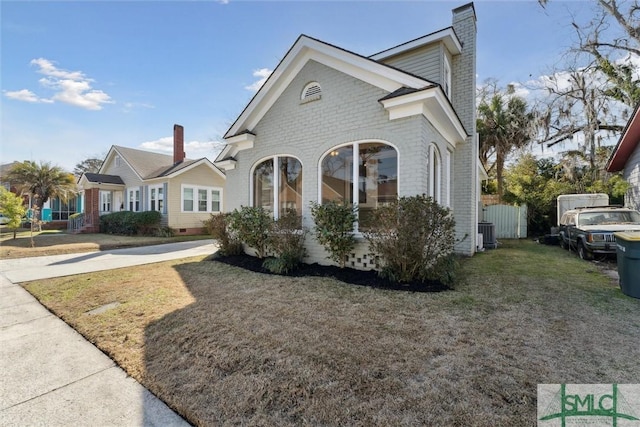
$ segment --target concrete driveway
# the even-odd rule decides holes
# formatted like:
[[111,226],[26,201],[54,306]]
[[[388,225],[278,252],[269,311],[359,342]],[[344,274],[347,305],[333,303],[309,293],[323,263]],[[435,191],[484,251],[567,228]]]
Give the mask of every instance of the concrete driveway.
[[212,239],[179,243],[88,253],[5,260],[0,260],[0,426],[188,426],[188,423],[117,366],[112,360],[56,316],[51,313],[17,283],[28,281],[151,263],[210,254],[218,250]]

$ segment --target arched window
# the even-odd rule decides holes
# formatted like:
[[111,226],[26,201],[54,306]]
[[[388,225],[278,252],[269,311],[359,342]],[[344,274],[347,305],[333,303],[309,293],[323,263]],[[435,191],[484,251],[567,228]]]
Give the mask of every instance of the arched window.
[[359,228],[366,228],[371,212],[378,206],[397,200],[398,194],[398,162],[396,149],[390,145],[378,142],[361,142],[334,148],[325,155],[321,162],[321,202],[337,201],[356,204],[359,212]]
[[[279,213],[287,209],[293,209],[297,211],[300,216],[302,213],[302,166],[299,160],[293,157],[285,156],[274,156],[257,164],[253,172],[253,206],[261,206],[267,210],[273,212],[275,218],[278,218]],[[277,173],[274,174],[274,165],[277,165]]]
[[318,99],[320,99],[321,95],[321,85],[317,82],[309,82],[304,88],[301,94],[301,101],[306,102]]
[[429,194],[436,202],[441,203],[441,190],[442,184],[441,180],[442,174],[442,167],[440,155],[439,151],[435,144],[430,144],[429,151]]

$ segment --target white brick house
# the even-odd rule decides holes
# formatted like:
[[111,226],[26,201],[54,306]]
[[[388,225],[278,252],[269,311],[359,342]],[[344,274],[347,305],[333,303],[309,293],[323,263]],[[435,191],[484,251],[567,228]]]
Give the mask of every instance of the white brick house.
[[625,195],[625,205],[640,211],[640,104],[638,104],[630,118],[606,166],[607,172],[617,172],[622,171],[624,179],[631,185]]
[[[362,218],[378,204],[400,196],[426,194],[452,209],[456,222],[457,252],[468,255],[475,253],[476,245],[479,190],[477,142],[475,128],[476,18],[474,7],[471,3],[453,10],[452,26],[367,57],[351,52],[304,35],[300,36],[259,91],[225,134],[226,146],[214,163],[226,172],[226,210],[231,211],[242,206],[264,206],[277,216],[281,209],[294,207],[302,214],[305,227],[311,229],[313,225],[310,209],[310,202],[340,200],[356,203]],[[310,262],[328,263],[324,250],[309,235],[307,242]],[[350,266],[368,268],[366,259],[367,245],[362,240],[352,258]]]

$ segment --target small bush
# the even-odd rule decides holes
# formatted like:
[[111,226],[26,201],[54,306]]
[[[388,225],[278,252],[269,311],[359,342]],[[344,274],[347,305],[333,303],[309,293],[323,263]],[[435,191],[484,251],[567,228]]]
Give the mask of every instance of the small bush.
[[234,210],[229,216],[228,230],[235,235],[239,241],[244,243],[251,248],[255,249],[257,257],[261,259],[265,257],[267,247],[267,243],[273,220],[270,212],[261,207],[247,207],[243,206],[240,210]]
[[155,229],[154,233],[154,237],[173,237],[175,234],[175,230],[170,227],[166,226],[162,226]]
[[348,254],[352,251],[355,245],[354,228],[354,224],[357,218],[357,208],[352,205],[334,202],[333,201],[321,205],[314,202],[311,203],[311,212],[315,223],[314,234],[319,243],[322,244],[329,254],[329,258],[338,264],[340,268],[344,268]]
[[281,274],[286,274],[295,269],[302,263],[306,253],[304,242],[306,231],[302,227],[302,217],[297,215],[296,209],[289,209],[281,214],[280,218],[273,223],[268,237],[267,244],[268,249],[275,255],[271,258],[267,258],[263,264],[263,267],[274,273]]
[[393,281],[402,282],[437,280],[446,285],[451,285],[455,277],[456,261],[453,253],[455,241],[454,227],[455,223],[449,209],[441,206],[428,196],[401,197],[396,203],[378,208],[374,211],[372,225],[364,234],[368,241],[372,254],[380,258],[381,274]]
[[234,255],[238,255],[244,253],[242,243],[229,229],[230,214],[226,213],[221,213],[219,214],[212,214],[211,217],[203,222],[206,229],[213,239],[217,240],[220,248],[220,253],[227,256]]

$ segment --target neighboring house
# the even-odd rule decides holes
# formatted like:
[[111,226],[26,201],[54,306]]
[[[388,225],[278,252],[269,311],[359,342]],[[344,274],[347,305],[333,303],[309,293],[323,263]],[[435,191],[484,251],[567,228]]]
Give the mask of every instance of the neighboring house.
[[[305,227],[313,228],[309,203],[336,200],[358,204],[360,227],[371,210],[400,196],[427,194],[443,205],[451,208],[456,222],[457,252],[471,256],[476,250],[479,195],[478,143],[475,130],[476,62],[476,16],[472,2],[453,10],[452,26],[367,57],[343,49],[304,35],[300,36],[259,91],[224,136],[227,144],[214,163],[226,172],[228,190],[226,212],[244,206],[261,206],[271,211],[276,218],[284,208],[294,208],[302,215]],[[359,244],[348,265],[358,268],[372,268],[367,261],[368,246],[358,232]],[[309,236],[307,240],[308,261],[327,264],[325,251]]]
[[625,195],[625,205],[640,211],[640,103],[635,109],[620,138],[612,154],[607,163],[606,168],[607,172],[617,172],[622,171],[624,179],[630,184],[630,187]]
[[172,156],[119,146],[112,146],[107,155],[98,173],[84,173],[78,181],[82,197],[82,215],[77,221],[76,227],[82,226],[84,232],[97,232],[99,227],[99,217],[104,214],[126,210],[136,212],[156,210],[162,214],[162,224],[171,227],[178,234],[197,234],[202,232],[204,220],[224,209],[224,196],[225,175],[206,158],[194,160],[184,158],[184,131],[182,126],[174,125],[174,152]]

